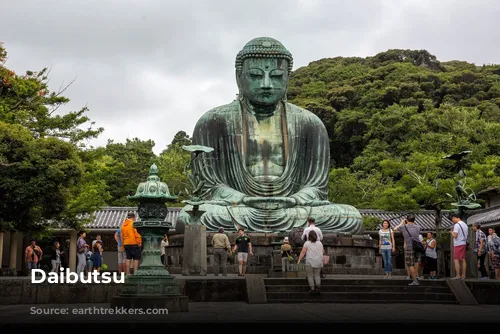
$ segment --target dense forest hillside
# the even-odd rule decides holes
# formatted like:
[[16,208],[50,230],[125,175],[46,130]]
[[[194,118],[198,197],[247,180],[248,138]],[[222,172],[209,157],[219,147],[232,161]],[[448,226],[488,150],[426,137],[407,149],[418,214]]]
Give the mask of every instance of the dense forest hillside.
[[[448,160],[442,160],[443,156],[465,150],[474,151],[468,158],[468,186],[478,193],[490,186],[499,185],[500,119],[500,65],[477,66],[463,61],[440,62],[426,50],[390,50],[368,58],[331,58],[319,60],[296,70],[291,77],[288,98],[291,102],[311,110],[322,119],[330,135],[332,165],[330,195],[332,201],[347,203],[366,208],[396,209],[433,208],[448,204],[446,192],[453,193],[454,175],[453,164]],[[436,191],[436,180],[440,185]]]

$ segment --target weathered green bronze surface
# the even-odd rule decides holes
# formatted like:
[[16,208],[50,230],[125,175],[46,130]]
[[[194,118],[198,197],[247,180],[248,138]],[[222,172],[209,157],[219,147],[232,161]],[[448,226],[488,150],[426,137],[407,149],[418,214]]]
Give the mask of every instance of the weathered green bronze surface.
[[143,246],[142,255],[142,261],[137,271],[131,276],[127,276],[118,296],[113,299],[112,305],[116,306],[137,307],[168,307],[170,311],[187,311],[187,302],[184,297],[180,296],[180,288],[161,261],[160,245],[164,236],[172,226],[165,220],[168,210],[166,202],[175,200],[176,196],[170,195],[167,184],[159,180],[157,167],[154,163],[150,168],[149,176],[146,182],[140,183],[134,196],[128,196],[128,198],[138,202],[138,212],[140,220],[134,222],[134,226],[142,237]]
[[[241,227],[253,232],[285,231],[304,226],[308,217],[315,217],[317,226],[324,230],[348,234],[359,234],[364,232],[360,212],[352,206],[330,203],[327,199],[330,154],[329,140],[325,126],[316,115],[286,101],[289,75],[293,65],[292,55],[281,43],[271,38],[262,37],[251,40],[236,57],[236,77],[239,90],[238,98],[230,104],[215,108],[205,113],[197,123],[193,135],[193,144],[214,149],[212,153],[202,155],[194,162],[194,172],[204,183],[200,196],[204,202],[198,208],[204,214],[198,219],[210,232],[222,227],[231,230]],[[179,215],[178,224],[192,224],[192,205],[187,205]]]
[[[457,212],[460,216],[464,222],[467,222],[467,218],[469,214],[469,210],[479,209],[481,205],[475,201],[477,201],[476,195],[472,189],[466,187],[466,175],[464,169],[464,157],[473,152],[468,150],[453,154],[443,157],[443,159],[454,160],[458,168],[458,175],[460,179],[457,182],[455,188],[455,193],[456,203],[450,203],[458,209],[456,210],[451,210],[450,213]],[[449,197],[453,198],[452,194],[448,194]]]

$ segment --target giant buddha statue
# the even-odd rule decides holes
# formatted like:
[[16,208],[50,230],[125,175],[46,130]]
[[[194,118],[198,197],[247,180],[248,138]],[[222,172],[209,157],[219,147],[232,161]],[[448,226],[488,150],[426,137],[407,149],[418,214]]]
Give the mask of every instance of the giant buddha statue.
[[[293,60],[291,53],[277,40],[265,37],[251,39],[236,56],[236,79],[239,91],[238,97],[232,103],[217,107],[205,113],[196,124],[192,137],[193,145],[211,146],[213,152],[196,161],[193,167],[194,172],[205,182],[200,197],[205,201],[199,207],[200,212],[204,212],[197,223],[205,225],[208,231],[216,231],[220,226],[230,231],[242,227],[251,232],[282,232],[305,226],[308,217],[314,218],[317,226],[323,230],[350,235],[363,233],[362,219],[358,210],[349,205],[333,204],[327,200],[330,156],[329,140],[325,126],[319,118],[311,112],[285,101]],[[192,224],[189,213],[193,207],[188,205],[179,213],[178,224]]]

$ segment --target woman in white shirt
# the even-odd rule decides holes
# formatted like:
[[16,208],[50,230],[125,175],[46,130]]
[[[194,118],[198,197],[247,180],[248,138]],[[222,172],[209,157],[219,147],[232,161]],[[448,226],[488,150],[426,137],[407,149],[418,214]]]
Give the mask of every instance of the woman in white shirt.
[[431,279],[435,279],[438,277],[436,276],[437,270],[437,260],[436,241],[433,237],[433,235],[430,231],[427,235],[427,239],[425,243],[424,242],[425,250],[425,263],[426,269],[429,273],[429,278]]
[[306,261],[305,265],[307,277],[309,283],[310,289],[310,294],[319,294],[320,287],[321,283],[320,271],[323,266],[323,260],[324,250],[323,245],[321,241],[317,240],[317,235],[315,231],[310,231],[309,233],[308,240],[304,244],[298,260],[298,264],[306,256]]
[[168,236],[169,235],[165,234],[163,239],[162,239],[160,247],[161,261],[164,266],[166,265],[165,252],[165,246],[166,248],[169,244],[168,240]]
[[384,220],[382,223],[382,227],[379,231],[379,252],[382,256],[383,261],[384,265],[385,277],[383,278],[390,278],[393,270],[392,259],[392,255],[395,250],[394,234],[390,226],[389,220]]

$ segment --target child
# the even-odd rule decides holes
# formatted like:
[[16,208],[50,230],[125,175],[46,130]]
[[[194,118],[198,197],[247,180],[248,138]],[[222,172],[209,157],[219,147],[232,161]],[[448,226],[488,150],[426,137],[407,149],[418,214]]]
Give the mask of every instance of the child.
[[92,257],[92,253],[89,249],[88,245],[86,245],[85,248],[86,263],[85,272],[86,274],[92,271],[93,265]]

